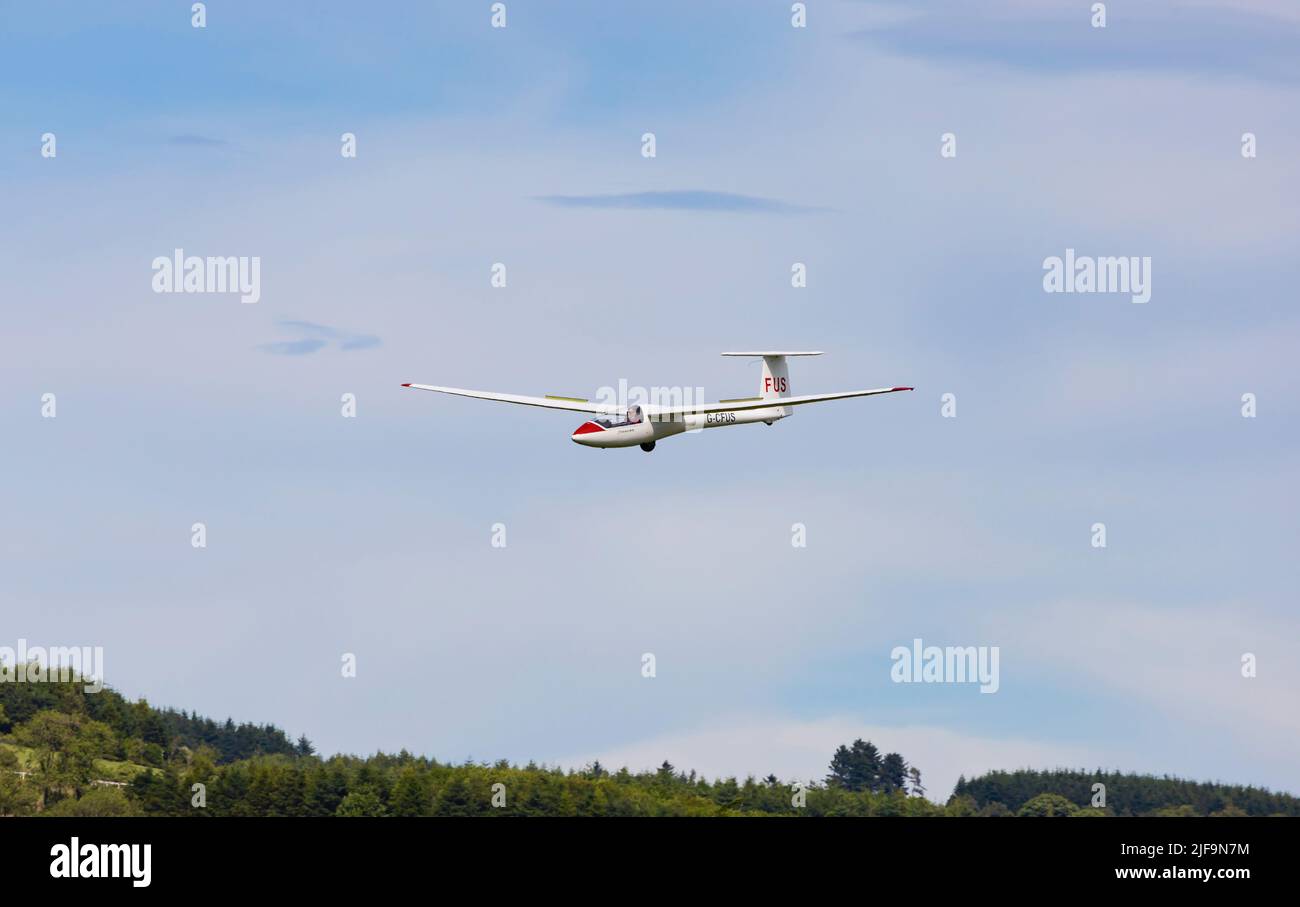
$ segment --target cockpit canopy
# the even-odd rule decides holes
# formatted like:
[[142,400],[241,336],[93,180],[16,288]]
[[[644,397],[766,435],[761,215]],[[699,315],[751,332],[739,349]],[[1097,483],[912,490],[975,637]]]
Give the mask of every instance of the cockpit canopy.
[[640,424],[644,419],[644,414],[640,405],[632,404],[628,409],[625,419],[619,422],[614,422],[609,419],[597,419],[591,420],[596,424],[601,426],[606,429],[630,425]]

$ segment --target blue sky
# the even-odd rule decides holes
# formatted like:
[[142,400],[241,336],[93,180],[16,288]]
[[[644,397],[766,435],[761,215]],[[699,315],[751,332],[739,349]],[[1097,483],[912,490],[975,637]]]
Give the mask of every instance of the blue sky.
[[[508,28],[490,29],[488,4],[425,3],[379,9],[210,2],[207,29],[191,29],[187,4],[6,5],[0,60],[5,330],[0,335],[5,482],[0,486],[1,644],[104,645],[108,681],[132,697],[306,732],[324,752],[408,749],[443,758],[674,763],[709,773],[821,777],[834,745],[862,735],[915,761],[939,796],[963,773],[1020,765],[1111,767],[1300,789],[1296,490],[1298,100],[1293,48],[1300,17],[1288,3],[1109,3],[1107,29],[1092,29],[1076,4],[811,2],[808,29],[790,28],[788,3],[508,4]],[[406,392],[402,381],[586,397],[617,384],[702,386],[711,399],[751,394],[758,368],[721,350],[776,347],[827,350],[791,366],[796,392],[908,384],[916,393],[810,407],[784,423],[674,438],[654,452],[585,450],[567,441],[579,417]],[[890,683],[890,651],[918,636],[933,644],[999,646],[1001,690]],[[261,299],[153,294],[150,261],[179,247],[191,254],[260,256]],[[1043,293],[1042,261],[1069,248],[1088,255],[1151,256],[1153,297]],[[358,677],[338,676],[343,652],[358,655]],[[808,265],[808,287],[790,287],[791,263]],[[489,286],[492,263],[507,263],[508,287]],[[208,525],[208,548],[190,547],[193,522]],[[358,157],[339,156],[341,133],[357,135]],[[58,418],[40,418],[43,393],[57,394]],[[1241,394],[1257,395],[1258,418],[1241,418]],[[1239,676],[1244,652],[1258,656],[1258,677]],[[1240,156],[1245,131],[1257,134],[1258,158]],[[44,132],[57,134],[57,158],[40,157]],[[791,547],[791,524],[807,526],[808,548]],[[1107,549],[1089,544],[1096,521],[1107,523]],[[642,653],[656,654],[658,677],[641,677]],[[490,546],[492,524],[507,525],[507,548]],[[644,132],[656,133],[657,157],[641,157]],[[946,132],[957,135],[957,157],[938,154]],[[356,395],[357,418],[339,416],[345,393]],[[944,393],[957,396],[957,418],[940,415]]]

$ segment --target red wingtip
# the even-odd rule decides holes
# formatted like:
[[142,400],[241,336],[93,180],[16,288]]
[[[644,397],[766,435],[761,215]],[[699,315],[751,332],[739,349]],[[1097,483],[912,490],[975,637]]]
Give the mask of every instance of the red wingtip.
[[911,391],[915,389],[912,387],[896,387],[891,389],[894,391]]
[[409,383],[404,383],[400,386],[407,387],[411,387],[411,384]]

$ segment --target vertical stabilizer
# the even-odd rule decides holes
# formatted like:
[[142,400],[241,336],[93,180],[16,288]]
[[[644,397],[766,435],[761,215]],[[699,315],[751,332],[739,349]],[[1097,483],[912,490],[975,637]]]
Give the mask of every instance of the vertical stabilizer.
[[[782,398],[791,396],[791,386],[788,371],[787,356],[814,356],[821,355],[821,351],[750,351],[748,352],[723,352],[722,356],[745,357],[762,357],[762,370],[759,387],[759,397],[776,401]],[[792,414],[792,409],[786,406],[783,410],[784,417]]]

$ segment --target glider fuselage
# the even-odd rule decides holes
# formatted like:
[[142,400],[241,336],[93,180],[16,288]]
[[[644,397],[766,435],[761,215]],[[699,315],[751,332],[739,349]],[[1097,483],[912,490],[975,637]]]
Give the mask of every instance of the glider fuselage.
[[708,428],[763,422],[770,424],[791,414],[790,408],[777,406],[756,410],[678,415],[657,419],[642,416],[630,411],[626,421],[615,423],[605,419],[589,420],[578,427],[570,436],[573,441],[583,446],[599,448],[620,448],[644,445],[682,433],[698,431]]

